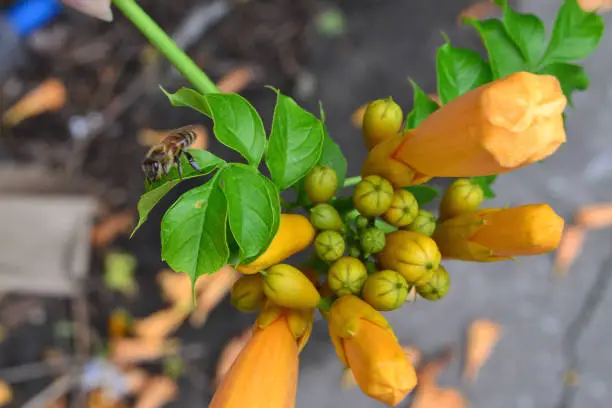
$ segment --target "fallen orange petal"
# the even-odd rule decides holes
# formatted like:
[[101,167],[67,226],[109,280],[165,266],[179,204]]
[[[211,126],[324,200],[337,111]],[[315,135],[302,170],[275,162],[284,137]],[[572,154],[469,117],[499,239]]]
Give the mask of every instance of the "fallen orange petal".
[[[161,289],[164,300],[175,305],[189,305],[193,304],[193,294],[191,282],[191,278],[185,273],[178,273],[170,269],[164,269],[157,274],[156,280]],[[202,275],[196,280],[195,289],[196,296],[203,291],[208,283],[214,275]]]
[[67,92],[63,83],[59,79],[53,78],[45,81],[36,88],[28,93],[13,106],[6,111],[3,116],[3,122],[6,127],[13,127],[27,119],[47,112],[51,112],[59,110],[65,105],[67,97]]
[[145,370],[138,368],[132,368],[124,373],[127,385],[127,388],[130,394],[134,395],[139,394],[143,390],[149,379],[149,374]]
[[0,407],[7,405],[11,402],[13,398],[13,394],[12,389],[9,384],[1,380],[0,381]]
[[489,320],[481,319],[473,322],[468,329],[466,359],[463,375],[466,380],[473,382],[476,380],[479,371],[489,358],[493,349],[501,337],[501,325]]
[[252,67],[246,66],[240,67],[233,70],[220,79],[216,85],[221,93],[238,93],[248,87],[251,82],[255,79],[255,73]]
[[160,310],[145,318],[134,321],[133,328],[135,335],[142,338],[164,338],[166,337],[179,328],[187,316],[190,310],[187,306],[180,305]]
[[160,408],[164,406],[174,399],[178,393],[178,387],[174,380],[164,376],[157,376],[148,381],[145,386],[135,404],[133,408]]
[[110,360],[117,365],[126,365],[146,361],[150,361],[158,359],[167,355],[174,354],[178,349],[178,344],[176,341],[157,338],[140,339],[136,338],[123,338],[110,341]]
[[578,4],[583,10],[588,12],[607,11],[612,9],[612,0],[578,0]]
[[469,6],[462,10],[458,17],[458,24],[462,24],[464,18],[471,18],[480,20],[493,17],[499,13],[500,9],[492,0],[481,0]]
[[556,274],[563,275],[571,268],[575,260],[581,252],[583,247],[586,235],[586,231],[582,226],[572,225],[565,228],[561,241],[555,255],[555,260],[554,269]]
[[441,373],[448,368],[452,360],[453,356],[452,350],[449,349],[425,363],[418,371],[418,385],[415,393],[415,397],[410,407],[413,408],[467,408],[469,404],[465,396],[457,390],[452,388],[442,388],[438,386],[438,378]]
[[134,215],[132,211],[127,210],[125,211],[110,215],[103,220],[94,227],[91,233],[91,242],[94,247],[99,248],[105,248],[116,238],[121,235],[129,233],[133,225],[134,219]]
[[206,321],[209,314],[229,292],[232,286],[241,275],[230,266],[225,266],[217,272],[212,274],[201,294],[198,296],[196,308],[193,312],[190,318],[191,325],[195,327],[201,327]]
[[575,220],[576,224],[588,229],[598,229],[612,227],[612,203],[599,203],[590,205],[579,208],[575,216]]

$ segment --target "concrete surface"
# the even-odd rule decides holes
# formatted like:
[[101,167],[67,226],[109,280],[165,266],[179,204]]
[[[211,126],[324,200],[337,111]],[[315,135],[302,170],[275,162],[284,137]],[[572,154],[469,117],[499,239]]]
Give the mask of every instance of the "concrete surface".
[[[444,300],[437,302],[420,301],[388,315],[400,339],[421,348],[425,353],[432,353],[453,344],[461,356],[466,327],[473,318],[490,318],[504,325],[504,335],[491,358],[481,371],[479,381],[472,386],[462,388],[470,398],[473,408],[600,408],[612,406],[612,325],[608,316],[612,306],[612,291],[607,286],[612,267],[612,232],[605,230],[590,233],[583,253],[567,277],[561,280],[552,279],[551,256],[524,258],[518,261],[488,264],[444,262],[452,278],[451,292]],[[612,30],[607,30],[599,50],[585,64],[592,81],[590,91],[575,95],[575,108],[568,111],[568,143],[544,163],[532,166],[501,177],[496,185],[498,196],[489,206],[515,205],[545,201],[569,221],[576,206],[593,202],[612,201],[612,116],[608,113],[612,102],[612,81],[610,59],[612,52]],[[399,90],[390,88],[398,79],[377,77],[376,65],[384,63],[385,56],[400,53],[406,56],[404,67],[410,67],[411,59],[419,60],[418,66],[425,66],[424,58],[434,70],[434,48],[441,43],[438,32],[445,29],[451,39],[463,29],[420,25],[421,33],[410,24],[402,25],[407,15],[381,21],[373,13],[349,14],[349,24],[371,24],[370,33],[403,31],[410,36],[420,35],[420,45],[412,50],[402,42],[381,42],[384,34],[356,40],[354,46],[380,49],[373,57],[368,51],[350,61],[325,61],[326,69],[320,75],[321,97],[329,112],[340,113],[346,122],[351,110],[366,101],[355,101],[355,106],[345,106],[346,96],[325,92],[326,78],[335,78],[334,71],[341,69],[341,64],[360,64],[360,68],[347,72],[345,87],[350,93],[351,86],[372,87],[372,97],[391,94],[405,103],[411,96],[408,87]],[[326,338],[324,325],[320,325],[303,356],[297,407],[337,408],[342,407],[363,408],[384,406],[363,396],[358,390],[342,391],[339,386],[342,368]],[[550,25],[561,1],[547,0],[522,0],[522,8],[536,13]],[[354,140],[360,136],[339,123],[330,122],[330,134],[340,135],[343,148],[354,151]],[[442,377],[442,384],[450,386],[460,386],[460,357]],[[414,13],[424,12],[423,21],[428,22],[427,12],[448,13],[447,21],[451,21],[463,4],[433,11],[414,2]],[[398,72],[405,77],[411,74],[429,93],[435,90],[431,72]],[[579,372],[579,385],[573,388],[563,386],[563,373],[569,369]],[[357,156],[366,154],[362,151],[352,154],[351,175],[359,171]],[[463,46],[472,46],[477,42],[462,35]],[[396,7],[398,2],[376,2],[381,7]],[[607,26],[612,22],[612,15],[605,15]]]

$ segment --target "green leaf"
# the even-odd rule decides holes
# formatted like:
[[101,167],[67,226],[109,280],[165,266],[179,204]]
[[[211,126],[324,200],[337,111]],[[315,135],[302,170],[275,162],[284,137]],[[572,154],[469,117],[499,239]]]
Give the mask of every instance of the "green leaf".
[[495,181],[498,175],[494,175],[490,176],[481,176],[469,178],[473,181],[478,183],[482,189],[486,199],[492,199],[496,197],[496,193],[492,190],[491,186]]
[[[139,222],[132,232],[131,237],[146,222],[149,213],[160,200],[166,194],[175,186],[180,183],[177,169],[174,167],[168,172],[168,180],[163,179],[152,183],[147,183],[146,192],[141,197],[138,203],[137,207],[139,215]],[[183,170],[183,180],[199,177],[210,173],[225,163],[224,161],[211,153],[203,150],[194,149],[189,151],[202,171],[198,172],[189,165],[185,157],[181,157],[181,161]]]
[[540,65],[548,65],[552,63],[574,61],[584,59],[596,49],[600,41],[604,31],[604,22],[601,16],[595,13],[584,11],[578,4],[576,0],[565,0],[558,12],[550,41]]
[[257,167],[264,153],[266,142],[265,130],[261,118],[253,106],[245,99],[237,94],[207,94],[205,97],[211,112],[211,116],[214,122],[214,132],[217,139],[226,146],[239,152],[242,156],[246,158],[251,165]]
[[491,19],[483,21],[479,21],[475,19],[465,19],[466,22],[470,24],[477,30],[483,41],[488,53],[489,62],[493,76],[493,80],[504,77],[513,73],[527,70],[527,64],[520,50],[507,33],[501,21],[496,19]]
[[436,111],[439,107],[437,103],[430,98],[412,79],[409,79],[414,91],[413,102],[413,108],[406,118],[406,128],[407,130],[415,128],[432,113]]
[[564,94],[570,103],[572,103],[572,93],[576,90],[585,90],[589,87],[590,83],[589,79],[582,66],[566,63],[556,63],[545,66],[539,73],[553,75],[559,80]]
[[176,107],[188,107],[204,114],[205,115],[210,117],[209,109],[205,97],[193,89],[187,88],[181,88],[175,93],[170,93],[162,87],[160,87],[162,91],[168,98],[171,104]]
[[184,193],[166,213],[163,218],[161,230],[162,252],[162,260],[166,261],[173,270],[187,273],[191,278],[193,284],[199,276],[216,272],[228,262],[229,251],[226,239],[227,207],[225,197],[218,183],[218,174],[207,183]]
[[467,92],[484,84],[491,81],[491,68],[482,58],[479,54],[472,50],[455,48],[448,42],[438,49],[437,58],[437,73],[438,91],[441,102],[445,104]]
[[282,191],[293,185],[307,174],[320,159],[324,136],[324,128],[320,120],[302,108],[291,98],[277,92],[277,101],[274,113],[271,133],[265,159],[271,175],[272,179]]
[[[230,230],[240,249],[240,263],[248,263],[256,258],[267,249],[278,229],[278,225],[275,221],[280,218],[279,198],[272,195],[273,190],[267,185],[272,183],[255,169],[244,165],[234,163],[224,168],[220,174],[222,190],[227,200]],[[276,224],[276,229],[271,228]]]
[[325,125],[323,125],[323,132],[324,132],[321,156],[318,162],[318,164],[332,168],[336,173],[338,181],[338,191],[342,188],[347,172],[347,162],[339,146],[329,135]]
[[499,0],[495,1],[504,9],[503,24],[507,33],[518,47],[530,68],[535,69],[544,51],[546,43],[546,36],[545,27],[542,21],[536,16],[532,14],[526,14],[520,13],[512,9],[508,4],[507,0]]
[[414,195],[418,203],[419,207],[423,206],[434,200],[440,193],[438,189],[432,186],[426,185],[416,185],[405,187],[403,188],[408,191]]

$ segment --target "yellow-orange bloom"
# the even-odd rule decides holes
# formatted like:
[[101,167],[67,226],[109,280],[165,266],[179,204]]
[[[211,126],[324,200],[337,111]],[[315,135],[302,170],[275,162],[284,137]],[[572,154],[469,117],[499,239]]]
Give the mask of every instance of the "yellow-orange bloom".
[[531,204],[509,209],[484,209],[478,212],[466,213],[445,221],[440,224],[433,237],[439,248],[443,258],[448,258],[472,261],[493,261],[509,259],[516,256],[535,255],[545,253],[557,248],[563,233],[564,221],[548,204]]
[[492,175],[505,173],[543,159],[555,152],[566,139],[562,115],[567,103],[559,82],[554,76],[519,72],[479,87],[453,100],[428,117],[415,129],[409,132],[398,147],[390,156],[421,173],[435,177],[463,177]]
[[268,302],[258,319],[251,338],[221,382],[208,408],[291,408],[295,406],[298,372],[298,354],[308,340],[312,327],[313,311],[300,311],[283,309]]
[[329,316],[329,326],[330,336],[340,359],[346,367],[351,369],[358,385],[365,394],[390,406],[397,406],[417,384],[417,376],[412,364],[405,354],[386,319],[370,305],[357,297],[350,295],[339,297],[333,304]]
[[379,143],[370,151],[363,164],[361,174],[364,178],[368,176],[375,175],[385,178],[396,188],[405,187],[411,185],[424,183],[432,179],[417,172],[409,166],[398,160],[392,159],[391,155],[400,145],[404,138],[403,134],[397,134],[387,138],[383,141]]

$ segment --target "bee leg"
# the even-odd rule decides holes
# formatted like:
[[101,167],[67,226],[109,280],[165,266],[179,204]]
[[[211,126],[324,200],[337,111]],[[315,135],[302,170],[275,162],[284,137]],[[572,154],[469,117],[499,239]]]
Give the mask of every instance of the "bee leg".
[[168,170],[167,166],[166,164],[162,164],[161,169],[162,167],[163,174],[165,175],[166,181],[169,181]]
[[177,156],[179,155],[175,156],[174,163],[176,164],[178,173],[179,174],[179,178],[182,182],[183,174],[182,167],[179,156]]
[[185,151],[183,153],[187,159],[188,162],[193,169],[199,172],[201,172],[201,170],[196,162],[194,158],[189,152]]

